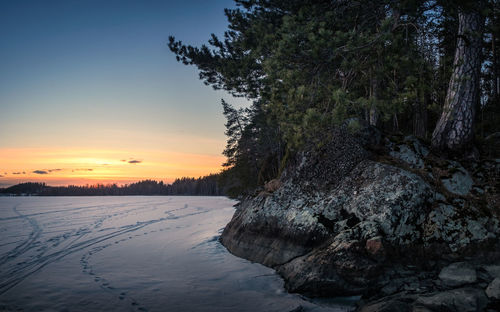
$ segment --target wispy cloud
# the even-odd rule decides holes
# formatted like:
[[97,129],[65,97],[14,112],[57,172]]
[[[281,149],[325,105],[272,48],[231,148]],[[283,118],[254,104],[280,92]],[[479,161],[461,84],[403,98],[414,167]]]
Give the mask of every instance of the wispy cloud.
[[12,172],[12,174],[17,175],[23,174],[23,172]]
[[138,164],[143,162],[144,161],[140,160],[130,157],[127,161],[127,159],[122,159],[119,161],[124,162],[131,164]]
[[0,177],[4,177],[4,176],[0,174]]
[[81,171],[93,171],[93,169],[91,168],[76,168],[78,169],[73,169],[72,172]]
[[[32,173],[39,174],[49,174],[53,172],[56,172],[63,171],[63,169],[57,168],[55,169],[50,169],[36,170],[32,171]],[[23,174],[25,173],[24,171]],[[21,173],[16,173],[19,174]]]

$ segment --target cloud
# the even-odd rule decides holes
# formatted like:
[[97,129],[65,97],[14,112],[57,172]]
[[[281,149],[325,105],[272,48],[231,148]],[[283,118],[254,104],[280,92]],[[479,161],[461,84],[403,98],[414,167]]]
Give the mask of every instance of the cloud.
[[12,174],[17,175],[24,174],[21,172],[12,172]]
[[[32,171],[32,173],[39,174],[43,175],[52,173],[53,172],[63,171],[63,169],[62,169],[56,168],[58,169],[50,169],[36,170]],[[20,174],[20,172],[16,173],[13,174]],[[25,172],[22,173],[25,174]]]
[[2,175],[0,175],[0,177],[5,177]]
[[122,159],[119,161],[124,162],[131,164],[138,164],[144,162],[141,160],[139,160],[131,157],[127,159]]
[[79,168],[77,169],[73,169],[72,172],[79,171],[93,171],[93,169],[91,168]]

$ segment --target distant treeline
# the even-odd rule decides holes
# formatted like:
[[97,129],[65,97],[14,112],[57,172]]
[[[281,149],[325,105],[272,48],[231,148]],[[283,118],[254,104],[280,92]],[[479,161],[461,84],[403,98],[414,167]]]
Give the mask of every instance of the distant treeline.
[[218,186],[218,174],[213,174],[203,177],[197,178],[191,178],[185,177],[177,179],[171,184],[164,184],[162,181],[146,180],[120,186],[116,184],[102,184],[79,186],[72,185],[66,186],[49,186],[44,183],[38,183],[30,182],[18,184],[4,189],[0,189],[0,194],[27,195],[50,196],[105,196],[109,195],[113,196],[128,195],[192,195],[215,196],[225,195],[222,189]]

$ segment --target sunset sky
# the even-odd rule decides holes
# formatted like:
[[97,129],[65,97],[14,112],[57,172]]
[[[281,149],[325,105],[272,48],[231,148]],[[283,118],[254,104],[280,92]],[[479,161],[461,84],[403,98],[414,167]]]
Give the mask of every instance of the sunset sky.
[[235,6],[231,0],[138,1],[25,1],[0,1],[0,118],[0,187],[28,181],[46,182],[51,185],[107,183],[116,182],[120,184],[148,178],[170,182],[177,177],[188,176],[196,177],[219,171],[224,158],[221,154],[225,144],[224,121],[220,98],[238,106],[246,105],[245,99],[236,99],[221,91],[214,91],[199,80],[196,68],[183,65],[177,62],[167,46],[167,37],[172,34],[184,42],[196,45],[204,44],[212,32],[221,36],[227,25],[222,8]]

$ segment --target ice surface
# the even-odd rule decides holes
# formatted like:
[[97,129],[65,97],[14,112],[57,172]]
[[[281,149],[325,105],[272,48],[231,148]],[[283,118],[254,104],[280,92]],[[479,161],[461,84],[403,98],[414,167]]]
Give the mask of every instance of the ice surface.
[[0,310],[51,311],[289,311],[301,305],[308,311],[344,311],[352,308],[310,302],[299,296],[285,293],[282,279],[270,269],[233,256],[218,242],[218,237],[234,212],[233,201],[223,197],[132,197],[0,197]]

